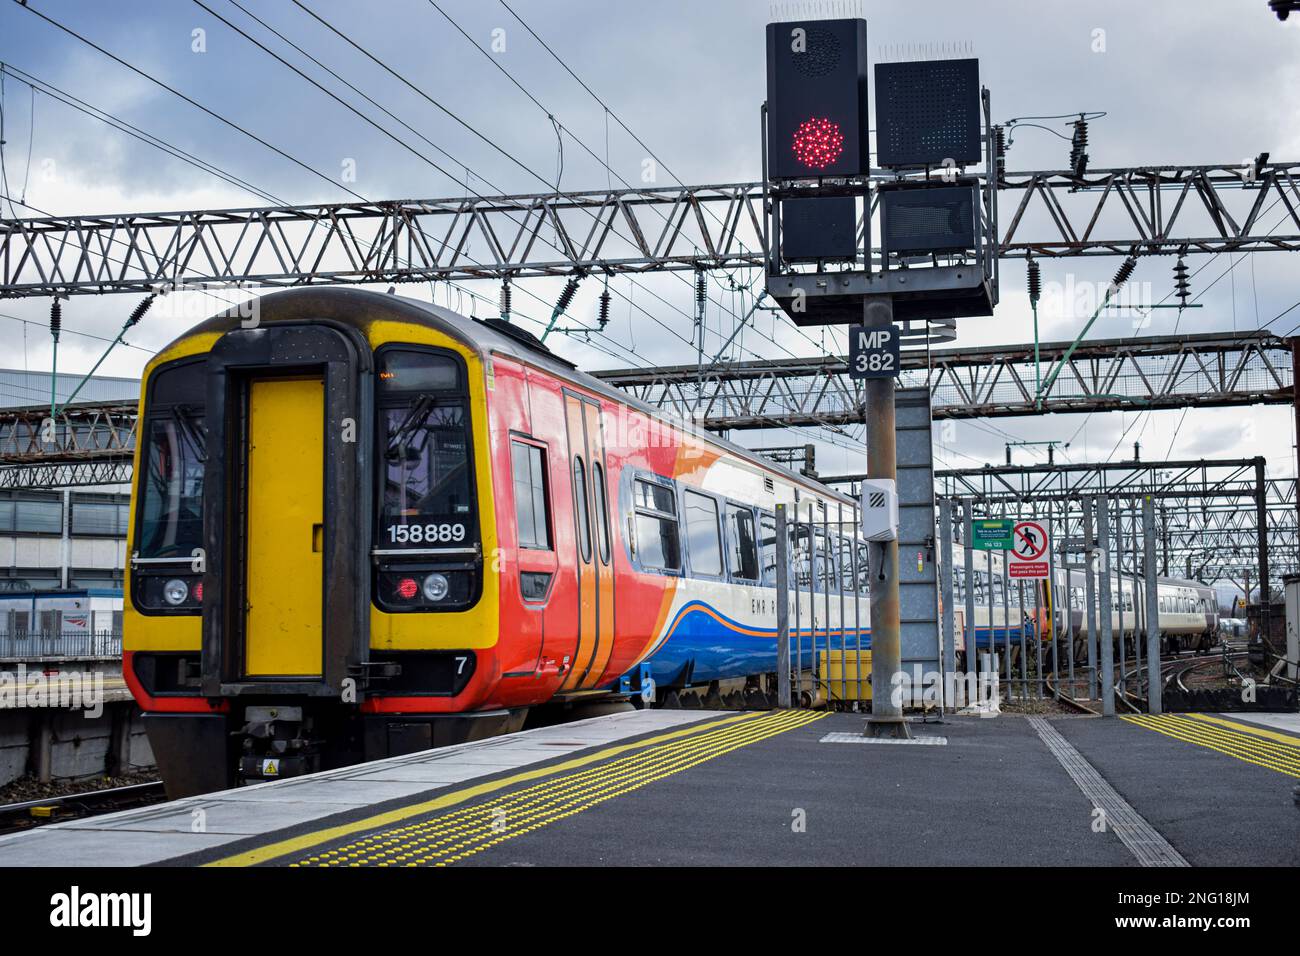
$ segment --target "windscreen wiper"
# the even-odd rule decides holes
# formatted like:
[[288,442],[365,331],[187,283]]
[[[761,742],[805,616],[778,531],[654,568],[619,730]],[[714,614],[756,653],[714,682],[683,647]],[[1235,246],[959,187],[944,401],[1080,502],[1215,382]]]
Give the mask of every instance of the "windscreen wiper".
[[187,405],[180,405],[172,407],[172,417],[179,430],[194,450],[198,462],[206,462],[206,432],[198,422],[197,417],[191,407]]
[[386,458],[392,458],[399,448],[403,447],[412,433],[423,427],[434,407],[434,401],[429,395],[421,395],[412,406],[409,412],[390,436],[386,448]]

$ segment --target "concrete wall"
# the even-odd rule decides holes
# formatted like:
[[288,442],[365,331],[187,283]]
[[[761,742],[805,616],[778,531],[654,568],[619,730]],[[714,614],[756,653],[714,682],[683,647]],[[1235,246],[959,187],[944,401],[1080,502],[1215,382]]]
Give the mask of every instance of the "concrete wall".
[[27,709],[0,710],[0,786],[31,772],[55,782],[87,779],[108,774],[114,746],[115,723],[124,771],[150,769],[156,764],[134,702],[105,703],[103,715],[89,719],[81,710]]

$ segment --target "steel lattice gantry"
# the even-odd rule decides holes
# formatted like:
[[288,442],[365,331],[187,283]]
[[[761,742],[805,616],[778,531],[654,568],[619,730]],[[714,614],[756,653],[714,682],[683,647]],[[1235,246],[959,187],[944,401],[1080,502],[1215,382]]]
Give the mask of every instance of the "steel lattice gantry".
[[[927,354],[904,351],[901,386],[921,386],[929,375],[935,418],[977,418],[1041,413],[1292,403],[1293,370],[1289,342],[1261,332],[1239,335],[1210,334],[1095,341],[1079,347],[1040,404],[1034,401],[1033,347],[941,350]],[[704,392],[697,401],[700,380],[695,365],[596,372],[597,377],[678,418],[697,417],[704,427],[716,430],[847,424],[864,420],[861,384],[849,378],[845,359],[828,357],[738,363],[712,370],[703,379]],[[30,408],[0,413],[0,488],[102,483],[128,479],[135,405],[85,403],[61,410],[56,443],[42,442],[43,408]],[[1059,343],[1040,346],[1043,364],[1059,359],[1068,346]]]
[[[1290,342],[1264,333],[1217,333],[1092,341],[1079,346],[1041,401],[1036,403],[1033,346],[977,348],[903,353],[902,387],[931,385],[934,418],[981,418],[1057,412],[1081,412],[1292,403],[1293,369]],[[696,365],[602,371],[592,374],[682,418],[697,415],[704,427],[717,430],[848,424],[864,421],[863,384],[850,378],[846,358],[832,357],[738,362],[709,371],[701,381]],[[1043,370],[1065,355],[1070,343],[1049,343],[1039,346]]]
[[[1084,546],[1081,498],[1110,496],[1115,531],[1130,542],[1134,526],[1140,528],[1139,500],[1150,494],[1156,501],[1158,535],[1157,554],[1162,571],[1211,581],[1258,582],[1266,576],[1274,595],[1280,595],[1280,575],[1300,571],[1300,530],[1297,519],[1296,479],[1267,479],[1264,457],[1248,459],[1217,459],[1157,462],[1132,461],[992,467],[936,471],[936,494],[956,500],[969,499],[981,516],[1031,516],[1054,521],[1054,534],[1078,551]],[[836,483],[854,480],[858,475],[824,479]]]
[[[10,219],[0,221],[0,297],[152,290],[161,284],[240,283],[269,286],[538,276],[760,266],[764,263],[763,186],[753,183],[233,209]],[[996,251],[1003,258],[1245,252],[1300,249],[1300,163],[1268,163],[1261,166],[1208,165],[1099,169],[1081,177],[1068,170],[1006,173],[998,185],[1000,221],[1007,224]]]
[[49,425],[49,407],[30,407],[0,410],[0,489],[118,484],[129,481],[135,444],[137,405],[119,402],[79,403],[59,409],[56,421]]

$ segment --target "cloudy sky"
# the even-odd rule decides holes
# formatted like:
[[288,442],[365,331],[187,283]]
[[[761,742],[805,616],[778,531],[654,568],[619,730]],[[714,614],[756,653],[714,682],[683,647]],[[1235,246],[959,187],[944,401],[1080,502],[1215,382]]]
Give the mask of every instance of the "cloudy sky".
[[[342,200],[449,196],[499,192],[598,188],[639,177],[648,148],[661,164],[661,182],[732,183],[758,178],[757,112],[764,95],[763,29],[772,12],[767,0],[631,2],[508,0],[518,18],[499,0],[302,0],[203,0],[211,12],[192,2],[30,0],[32,7],[293,157],[288,160],[10,1],[0,5],[0,60],[233,174],[256,193],[200,171],[30,88],[11,75],[4,78],[4,193],[29,205],[9,215],[172,210]],[[1091,127],[1091,166],[1236,163],[1265,150],[1283,161],[1300,155],[1295,89],[1300,86],[1300,18],[1279,24],[1262,0],[1098,0],[1085,4],[1040,0],[863,2],[872,60],[912,58],[955,44],[970,44],[998,118],[1105,111]],[[1128,457],[1139,440],[1145,457],[1268,456],[1273,474],[1295,475],[1294,424],[1288,408],[1017,418],[958,424],[936,450],[943,465],[961,467],[1002,460],[1006,440],[1070,442],[1062,454],[1075,461]],[[1198,310],[1162,310],[1140,328],[1127,313],[1103,316],[1089,338],[1267,328],[1284,334],[1300,322],[1296,287],[1294,254],[1189,258]],[[692,361],[689,283],[663,276],[615,280],[615,316],[603,341],[562,338],[555,348],[587,369]],[[1032,338],[1022,263],[1007,262],[1003,271],[1002,302],[994,318],[961,320],[958,345],[1022,344]],[[48,369],[47,300],[0,302],[1,365]],[[219,304],[201,300],[151,314],[103,366],[109,374],[137,374],[150,353]],[[744,335],[738,358],[842,349],[843,333],[797,331],[769,314]],[[84,297],[66,304],[65,325],[76,332],[112,337],[137,300],[134,296]],[[861,470],[857,433],[828,437],[802,433],[742,435],[757,445],[819,439],[819,468],[826,473]],[[1016,133],[1007,165],[1012,169],[1062,168],[1070,145],[1047,131],[1026,128]],[[378,119],[416,152],[376,130],[220,21],[229,20]],[[483,283],[457,291],[410,284],[404,293],[460,307],[490,314],[495,285]],[[1106,283],[1117,259],[1044,263],[1047,283]],[[718,287],[708,320],[711,344],[729,335],[745,296]],[[60,369],[85,370],[98,358],[103,342],[70,332],[60,348]],[[1132,281],[1159,299],[1170,291],[1172,258],[1142,260]],[[380,115],[269,30],[314,56],[414,129],[422,139]],[[1045,308],[1042,339],[1073,339],[1087,317],[1069,308]],[[516,291],[516,311],[545,317],[559,285],[543,279]],[[588,283],[570,311],[594,317],[597,287]],[[376,63],[311,16],[309,10],[375,57]],[[550,114],[568,131],[561,159]],[[586,83],[586,89],[537,40],[538,36]],[[1020,449],[1019,461],[1042,459],[1041,449]],[[608,116],[597,96],[636,136]]]

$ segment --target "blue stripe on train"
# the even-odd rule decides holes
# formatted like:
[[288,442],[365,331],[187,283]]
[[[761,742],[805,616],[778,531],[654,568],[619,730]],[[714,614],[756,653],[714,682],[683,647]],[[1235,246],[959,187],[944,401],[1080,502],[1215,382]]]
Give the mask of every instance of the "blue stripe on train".
[[[689,680],[696,684],[776,671],[776,628],[748,625],[731,618],[705,602],[692,600],[679,611],[668,626],[669,636],[647,661],[656,684],[670,686]],[[827,647],[827,628],[791,628],[791,661],[797,660],[801,649],[803,667],[813,666],[815,652]],[[871,648],[871,628],[856,629],[849,627],[842,632],[845,650],[857,650],[859,635],[863,651]],[[976,628],[976,647],[987,648],[990,642],[989,628]],[[841,629],[830,628],[830,649],[837,652],[841,647]],[[1004,638],[1002,627],[994,627],[993,641],[1000,646]],[[1010,633],[1013,643],[1019,643],[1020,629],[1013,626]]]

